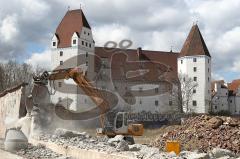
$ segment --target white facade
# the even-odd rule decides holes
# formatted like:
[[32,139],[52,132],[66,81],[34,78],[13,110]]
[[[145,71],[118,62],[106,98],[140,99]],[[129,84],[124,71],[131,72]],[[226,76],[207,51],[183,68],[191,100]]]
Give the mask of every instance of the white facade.
[[214,83],[214,94],[212,98],[212,112],[216,113],[219,112],[223,111],[227,111],[229,110],[228,97],[229,93],[228,95],[228,88],[224,85],[221,83],[218,82]]
[[[95,46],[94,41],[92,36],[92,32],[89,28],[83,27],[82,28],[81,32],[78,36],[78,33],[73,33],[71,40],[71,47],[63,48],[58,48],[57,43],[58,45],[58,40],[56,35],[53,36],[52,41],[52,55],[51,60],[52,66],[52,70],[58,69],[73,68],[81,66],[81,68],[86,69],[87,67],[87,74],[91,80],[91,75],[93,74],[94,70],[94,60],[93,56],[89,56],[94,54],[94,50]],[[60,103],[63,105],[67,108],[72,110],[77,111],[80,109],[86,109],[84,106],[85,102],[84,102],[83,107],[79,108],[79,104],[82,104],[82,102],[87,100],[81,100],[85,98],[87,99],[90,98],[85,95],[78,95],[79,88],[77,86],[74,82],[75,81],[68,79],[70,80],[60,80],[54,81],[54,88],[57,88],[57,90],[67,90],[67,92],[63,91],[65,92],[56,91],[54,95],[51,96],[52,98],[53,103]],[[75,86],[68,87],[67,88],[66,83],[74,85]],[[81,56],[77,58],[78,55],[83,55]],[[54,41],[56,45],[54,47]]]
[[[211,92],[210,87],[211,89],[211,57],[204,55],[198,55],[196,56],[186,56],[178,58],[178,73],[188,77],[189,78],[193,79],[198,85],[194,94],[193,93],[192,101],[189,102],[189,110],[187,111],[198,113],[208,113],[210,109],[211,96]],[[184,111],[186,112],[186,106],[183,106]]]

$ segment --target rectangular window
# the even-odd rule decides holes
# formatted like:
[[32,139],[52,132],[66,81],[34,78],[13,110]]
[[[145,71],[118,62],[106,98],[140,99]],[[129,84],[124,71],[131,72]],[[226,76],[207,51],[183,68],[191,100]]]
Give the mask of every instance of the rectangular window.
[[139,87],[139,92],[142,92],[142,87]]
[[60,65],[63,65],[63,61],[60,61]]
[[86,66],[88,66],[88,61],[86,61]]
[[73,44],[76,44],[76,39],[74,39],[73,42]]
[[90,34],[91,33],[88,33],[88,37]]
[[85,45],[88,46],[88,44],[89,43],[85,42]]
[[91,43],[89,43],[89,47],[91,48]]
[[62,87],[62,83],[60,82],[58,82],[58,87]]
[[172,101],[169,101],[169,105],[172,106]]
[[181,60],[181,64],[183,64],[183,60]]
[[159,88],[155,88],[155,93],[158,93],[159,92]]
[[54,42],[53,41],[52,46],[56,46],[56,42]]
[[84,41],[82,41],[82,45],[84,45]]
[[86,34],[86,31],[84,31],[84,34]]
[[197,81],[197,77],[194,77],[194,81]]
[[208,60],[208,64],[210,62],[209,58]]
[[197,62],[197,59],[195,58],[193,58],[193,62]]
[[158,104],[158,100],[155,100],[155,106],[158,106],[159,102]]
[[217,109],[217,106],[215,106],[215,109]]
[[60,51],[60,56],[63,56],[63,51]]
[[142,104],[142,102],[140,98],[139,104]]
[[208,81],[209,83],[210,79],[208,76]]
[[193,106],[197,106],[197,101],[195,100],[192,101]]
[[196,93],[196,89],[193,89],[193,93]]
[[86,52],[86,57],[88,57],[88,52]]
[[195,72],[197,72],[197,67],[194,67],[193,70]]
[[208,69],[208,73],[210,71],[209,67]]

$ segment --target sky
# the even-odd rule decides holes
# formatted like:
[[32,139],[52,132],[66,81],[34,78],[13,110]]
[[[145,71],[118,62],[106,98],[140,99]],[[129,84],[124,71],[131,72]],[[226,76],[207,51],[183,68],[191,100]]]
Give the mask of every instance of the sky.
[[25,62],[33,65],[34,67],[41,66],[49,70],[51,54],[50,45],[51,39],[58,25],[68,9],[68,5],[72,9],[80,9],[80,4],[92,28],[94,38],[97,46],[103,46],[107,41],[112,40],[118,42],[123,39],[129,39],[133,41],[133,48],[142,47],[143,49],[165,51],[170,51],[172,47],[174,52],[180,52],[184,42],[194,22],[198,24],[208,48],[212,57],[212,78],[216,80],[224,79],[228,82],[240,78],[240,20],[239,16],[240,4],[240,0],[140,0],[50,0],[0,0],[0,15],[0,62],[5,62],[8,60],[15,60],[21,63]]

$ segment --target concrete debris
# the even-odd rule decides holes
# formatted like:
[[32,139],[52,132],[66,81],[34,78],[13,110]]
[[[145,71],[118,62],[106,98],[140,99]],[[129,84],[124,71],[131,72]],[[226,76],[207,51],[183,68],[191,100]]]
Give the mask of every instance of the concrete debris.
[[165,149],[165,144],[167,140],[176,140],[180,141],[181,145],[181,150],[192,151],[197,149],[201,152],[207,152],[217,147],[224,149],[227,149],[231,151],[236,154],[240,153],[240,118],[235,118],[220,116],[214,117],[206,115],[200,115],[202,116],[191,117],[185,120],[181,126],[176,126],[172,130],[170,125],[167,128],[168,132],[164,131],[160,133],[156,140],[151,143],[151,146],[159,147],[163,152]]
[[110,138],[108,141],[109,144],[115,146],[120,142],[123,140],[124,140],[124,136],[122,135],[116,135],[114,138]]
[[229,150],[219,148],[215,148],[211,151],[211,155],[216,158],[225,157],[223,156],[235,157],[235,154]]
[[178,155],[183,158],[199,159],[209,159],[210,158],[209,154],[205,153],[200,153],[185,151],[183,151]]
[[128,143],[124,140],[121,140],[118,144],[116,148],[118,149],[116,150],[124,151],[128,151],[129,149]]
[[214,129],[219,128],[219,126],[223,124],[223,120],[221,118],[217,117],[215,117],[211,118],[208,122],[209,126],[210,126]]
[[[217,158],[222,157],[233,159],[237,156],[232,151],[217,148],[212,150],[205,153],[197,151],[182,151],[178,156],[173,152],[168,153],[162,151],[158,148],[140,144],[128,145],[127,141],[124,140],[124,136],[119,135],[113,138],[102,137],[93,137],[87,134],[88,133],[71,132],[71,134],[69,130],[65,131],[59,130],[54,133],[55,134],[49,135],[42,135],[37,139],[47,142],[52,142],[58,145],[65,147],[71,146],[87,150],[95,150],[99,152],[106,152],[110,154],[122,155],[129,156],[129,158],[144,159],[186,159],[213,159]],[[57,157],[62,157],[61,155]]]
[[75,131],[71,131],[66,129],[56,129],[54,133],[55,134],[54,137],[57,137],[70,138],[81,136],[82,137],[87,137],[87,133],[85,132],[80,133]]
[[129,151],[140,151],[142,147],[142,145],[140,144],[135,144],[133,145],[129,145]]
[[63,155],[58,154],[54,152],[42,145],[34,146],[30,144],[29,144],[27,148],[26,149],[22,149],[17,152],[17,155],[21,156],[28,159],[49,159],[58,158],[62,156]]

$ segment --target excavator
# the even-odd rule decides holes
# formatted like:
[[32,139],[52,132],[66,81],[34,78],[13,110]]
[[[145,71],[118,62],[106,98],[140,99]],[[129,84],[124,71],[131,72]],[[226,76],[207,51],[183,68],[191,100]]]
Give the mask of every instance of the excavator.
[[106,135],[109,137],[113,137],[117,135],[121,135],[125,136],[127,140],[132,140],[131,137],[134,136],[142,136],[144,131],[143,125],[141,124],[129,123],[128,118],[128,113],[126,112],[117,112],[114,118],[113,124],[109,126],[109,124],[107,124],[108,120],[107,118],[106,120],[106,113],[110,111],[110,106],[101,93],[98,89],[94,89],[94,87],[85,75],[85,73],[81,68],[77,67],[78,68],[73,68],[56,70],[49,72],[45,71],[41,76],[42,77],[35,77],[34,79],[34,83],[44,82],[51,81],[67,79],[73,79],[74,82],[83,90],[86,95],[88,95],[98,108],[99,108],[100,112],[100,122],[101,128],[96,128],[96,133],[99,135]]

